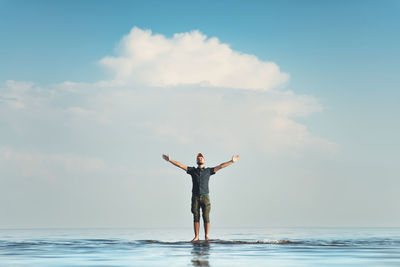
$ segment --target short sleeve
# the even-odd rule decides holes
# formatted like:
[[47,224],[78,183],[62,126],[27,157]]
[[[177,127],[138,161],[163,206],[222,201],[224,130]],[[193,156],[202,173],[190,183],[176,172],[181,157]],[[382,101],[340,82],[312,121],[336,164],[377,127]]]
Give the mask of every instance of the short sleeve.
[[210,168],[209,167],[210,175],[214,175],[216,173],[214,169],[216,168]]
[[187,172],[188,174],[192,174],[194,169],[196,168],[193,167],[187,167]]

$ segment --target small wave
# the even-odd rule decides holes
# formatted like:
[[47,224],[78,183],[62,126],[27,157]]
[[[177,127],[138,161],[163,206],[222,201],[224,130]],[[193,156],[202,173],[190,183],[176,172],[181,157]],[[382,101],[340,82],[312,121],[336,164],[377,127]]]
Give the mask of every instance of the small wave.
[[262,241],[258,240],[254,241],[244,240],[221,240],[217,239],[215,240],[211,240],[211,243],[222,244],[298,244],[299,242],[292,241],[288,240],[272,240]]
[[212,239],[208,241],[202,240],[193,242],[189,241],[175,241],[153,240],[137,240],[115,239],[65,239],[63,240],[36,240],[10,241],[0,240],[0,249],[29,249],[38,248],[48,249],[52,247],[60,247],[74,249],[86,248],[90,249],[98,247],[111,247],[123,249],[125,248],[129,249],[136,246],[155,245],[186,246],[195,244],[200,245],[280,245],[314,247],[400,247],[400,240],[396,239],[374,239],[370,240],[356,239],[317,240],[319,239],[297,240],[290,240],[286,239],[278,240],[234,240]]
[[213,239],[208,241],[202,240],[197,241],[193,242],[189,241],[172,241],[150,240],[136,240],[137,244],[148,244],[171,245],[203,244],[238,245],[298,245],[310,247],[367,247],[376,246],[380,247],[393,246],[400,246],[400,240],[383,239],[377,240],[353,240],[349,239],[345,240],[291,240],[284,239],[280,240],[229,240]]
[[262,241],[258,240],[254,241],[244,240],[229,240],[213,239],[208,241],[204,240],[194,241],[195,242],[189,241],[171,241],[149,240],[139,240],[138,242],[145,244],[154,244],[169,245],[173,245],[194,244],[222,244],[226,245],[233,244],[231,245],[240,244],[245,244],[249,245],[256,244],[298,244],[302,242],[291,241],[289,240],[280,240]]

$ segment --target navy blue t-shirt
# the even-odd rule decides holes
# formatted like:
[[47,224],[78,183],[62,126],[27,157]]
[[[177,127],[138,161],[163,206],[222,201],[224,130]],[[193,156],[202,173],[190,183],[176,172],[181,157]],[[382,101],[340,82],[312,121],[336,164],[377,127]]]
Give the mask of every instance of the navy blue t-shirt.
[[192,193],[198,195],[208,194],[209,192],[209,179],[211,175],[215,174],[214,168],[210,168],[188,167],[187,172],[190,176],[191,174],[193,187],[192,188]]

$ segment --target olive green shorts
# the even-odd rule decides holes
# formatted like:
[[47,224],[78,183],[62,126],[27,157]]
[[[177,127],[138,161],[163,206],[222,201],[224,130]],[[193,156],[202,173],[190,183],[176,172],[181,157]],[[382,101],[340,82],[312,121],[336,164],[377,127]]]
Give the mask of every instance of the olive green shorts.
[[202,215],[204,223],[208,223],[210,222],[209,215],[211,207],[209,195],[194,195],[193,193],[191,201],[191,211],[193,215],[194,222],[199,222],[200,218],[200,207],[202,211]]

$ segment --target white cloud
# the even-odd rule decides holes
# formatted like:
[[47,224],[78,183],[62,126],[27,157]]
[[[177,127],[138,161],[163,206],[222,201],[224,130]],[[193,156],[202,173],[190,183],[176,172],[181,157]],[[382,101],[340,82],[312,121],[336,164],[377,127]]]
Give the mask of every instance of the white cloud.
[[[215,38],[209,38],[197,31],[175,35],[171,38],[145,31],[135,27],[121,41],[118,48],[118,57],[105,57],[100,61],[115,72],[115,80],[105,80],[92,83],[77,83],[69,81],[43,88],[36,86],[31,82],[7,81],[6,86],[1,88],[2,101],[8,104],[9,109],[3,105],[0,109],[5,116],[0,116],[0,122],[9,126],[7,130],[11,136],[16,131],[24,143],[30,140],[32,144],[46,145],[43,136],[50,133],[62,135],[66,146],[70,139],[69,147],[74,147],[77,139],[88,142],[113,140],[114,136],[119,136],[118,142],[137,142],[139,147],[144,145],[143,137],[195,148],[199,140],[217,148],[231,150],[252,149],[266,153],[278,153],[283,154],[294,149],[300,151],[310,149],[330,154],[336,150],[336,145],[329,141],[315,136],[303,125],[295,121],[296,117],[304,116],[324,110],[318,100],[310,96],[296,94],[292,91],[279,91],[271,89],[287,80],[287,74],[281,73],[275,63],[262,61],[251,55],[243,54],[233,50]],[[263,90],[230,90],[233,88],[256,89]]]
[[[74,209],[64,217],[79,219],[80,214],[104,216],[103,206],[115,203],[107,212],[119,211],[115,221],[124,222],[127,208],[134,210],[130,218],[133,226],[138,218],[154,207],[154,202],[140,202],[156,184],[165,189],[156,193],[168,195],[183,185],[177,180],[168,180],[179,175],[161,160],[161,153],[179,154],[185,156],[201,151],[205,153],[212,164],[220,163],[233,153],[242,154],[242,171],[249,172],[258,166],[265,166],[265,157],[284,162],[293,154],[301,155],[307,160],[333,154],[337,147],[330,141],[314,135],[295,118],[324,110],[320,102],[314,97],[272,89],[286,81],[288,76],[280,72],[276,64],[262,61],[251,55],[240,54],[214,38],[208,39],[197,31],[175,35],[172,39],[135,28],[121,41],[118,57],[106,57],[101,61],[115,72],[115,79],[88,83],[67,82],[41,87],[29,82],[8,81],[5,86],[0,87],[0,164],[1,169],[0,190],[4,203],[13,196],[7,188],[20,189],[28,179],[32,185],[20,190],[26,200],[39,195],[45,206],[60,191],[60,202],[67,210],[71,205],[70,194],[78,197],[73,201]],[[261,184],[267,186],[262,173],[253,172],[254,177],[259,177]],[[260,193],[261,201],[268,201],[268,196]],[[257,89],[262,90],[232,90],[232,88]],[[232,174],[232,179],[239,179],[241,174]],[[51,215],[43,214],[43,220],[51,219]],[[114,208],[126,202],[126,208]],[[7,206],[10,214],[15,209]],[[288,193],[283,189],[277,193]],[[183,158],[189,164],[191,159]],[[164,210],[160,207],[155,213]]]
[[127,84],[139,83],[151,86],[173,86],[185,84],[200,84],[204,86],[269,90],[287,82],[290,75],[281,72],[277,64],[260,60],[255,56],[238,52],[231,49],[228,44],[221,43],[217,38],[209,38],[198,31],[176,34],[171,39],[162,35],[154,34],[149,30],[143,30],[135,27],[120,42],[116,57],[108,56],[103,58],[100,63],[112,71],[115,75],[116,80]]

